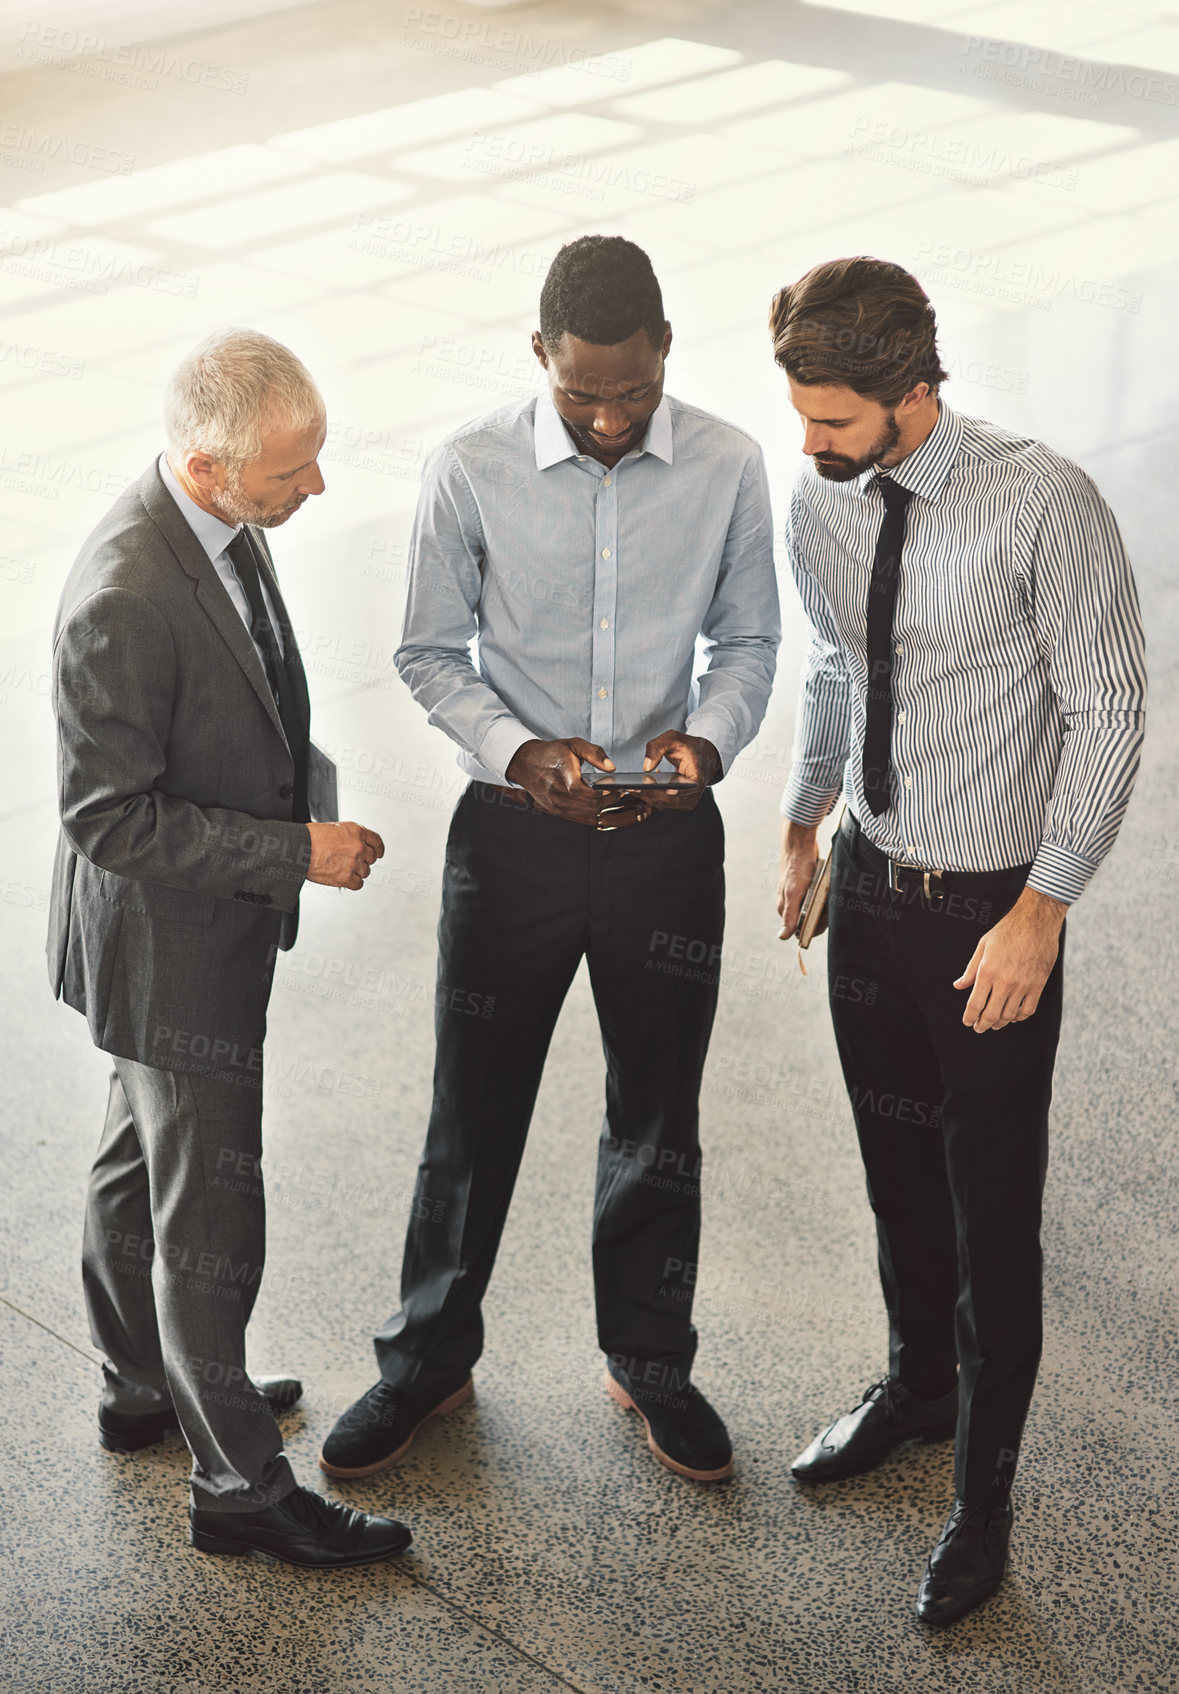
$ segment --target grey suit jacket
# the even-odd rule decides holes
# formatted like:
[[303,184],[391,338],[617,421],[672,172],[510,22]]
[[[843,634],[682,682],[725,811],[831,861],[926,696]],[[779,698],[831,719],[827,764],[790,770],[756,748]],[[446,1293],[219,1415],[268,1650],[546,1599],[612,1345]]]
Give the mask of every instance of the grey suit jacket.
[[[262,1044],[276,949],[292,945],[311,846],[307,828],[291,819],[294,765],[261,661],[242,620],[153,463],[89,536],[66,580],[55,625],[52,667],[61,827],[53,875],[47,954],[53,991],[86,1016],[97,1047],[160,1068],[260,1082]],[[267,580],[303,713],[308,716],[306,681],[286,610],[271,570]],[[264,534],[252,531],[268,560]]]

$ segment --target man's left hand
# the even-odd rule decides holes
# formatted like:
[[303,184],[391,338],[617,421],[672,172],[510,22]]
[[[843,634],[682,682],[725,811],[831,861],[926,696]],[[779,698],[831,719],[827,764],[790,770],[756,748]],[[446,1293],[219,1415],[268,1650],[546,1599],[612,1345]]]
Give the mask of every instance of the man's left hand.
[[978,1034],[1029,1019],[1037,1009],[1042,991],[1058,956],[1060,931],[1068,905],[1026,887],[1011,911],[981,938],[965,971],[952,985],[958,989],[973,988],[963,1015],[963,1023]]
[[632,792],[640,795],[644,806],[651,809],[690,810],[697,805],[707,787],[720,780],[723,774],[720,757],[715,747],[709,740],[669,730],[647,743],[643,770],[654,771],[665,758],[679,774],[698,785],[692,789],[680,788],[659,789],[646,787]]

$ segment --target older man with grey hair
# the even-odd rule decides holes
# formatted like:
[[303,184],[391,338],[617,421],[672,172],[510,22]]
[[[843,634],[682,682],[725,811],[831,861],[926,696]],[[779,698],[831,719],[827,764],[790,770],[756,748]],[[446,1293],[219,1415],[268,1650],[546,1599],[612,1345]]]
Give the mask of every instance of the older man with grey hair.
[[296,1485],[275,1417],[302,1395],[296,1379],[250,1379],[244,1337],[265,1257],[261,1169],[262,1045],[276,950],[293,945],[303,881],[359,890],[384,846],[374,831],[331,819],[330,772],[310,742],[307,682],[264,536],[325,487],[317,462],[325,437],[324,403],[304,365],[284,346],[258,333],[229,329],[208,338],[182,361],[169,382],[165,406],[168,449],[122,495],[84,544],[65,584],[55,624],[53,662],[61,825],[52,889],[48,954],[54,992],[86,1015],[95,1044],[114,1059],[108,1109],[88,1197],[82,1273],[92,1336],[105,1359],[98,1439],[123,1454],[151,1445],[178,1426],[192,1451],[190,1541],[207,1552],[260,1554],[307,1566],[352,1566],[400,1553],[412,1539],[404,1525],[352,1511]]

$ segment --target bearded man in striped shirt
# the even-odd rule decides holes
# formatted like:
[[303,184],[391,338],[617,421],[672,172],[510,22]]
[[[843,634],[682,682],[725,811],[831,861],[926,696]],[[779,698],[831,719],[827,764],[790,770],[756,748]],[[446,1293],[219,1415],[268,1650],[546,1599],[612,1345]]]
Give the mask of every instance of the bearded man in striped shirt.
[[[1137,773],[1144,721],[1143,637],[1134,583],[1114,518],[1085,472],[1048,446],[954,411],[941,400],[935,314],[919,283],[900,266],[861,256],[822,264],[776,295],[769,314],[775,360],[785,372],[812,463],[793,492],[787,536],[792,569],[812,629],[786,791],[778,904],[784,938],[793,933],[816,860],[816,829],[844,789],[847,806],[835,841],[829,909],[830,1008],[877,1223],[880,1272],[890,1328],[889,1373],[849,1412],[821,1432],[791,1467],[800,1482],[821,1483],[868,1470],[905,1441],[955,1439],[955,1503],[918,1590],[917,1615],[930,1626],[950,1623],[993,1594],[1002,1577],[1012,1523],[1011,1486],[1042,1347],[1040,1216],[1053,1066],[1060,1027],[1065,916],[1114,842]],[[855,998],[835,991],[847,980],[875,983],[876,993]]]

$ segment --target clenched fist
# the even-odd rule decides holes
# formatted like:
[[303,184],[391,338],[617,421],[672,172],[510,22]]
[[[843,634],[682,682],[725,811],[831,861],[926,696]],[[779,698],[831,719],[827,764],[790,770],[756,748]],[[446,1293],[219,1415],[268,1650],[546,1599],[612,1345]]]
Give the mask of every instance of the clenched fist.
[[353,822],[313,822],[306,825],[311,838],[311,858],[306,880],[328,886],[359,890],[370,873],[372,864],[384,854],[384,843],[377,833]]

